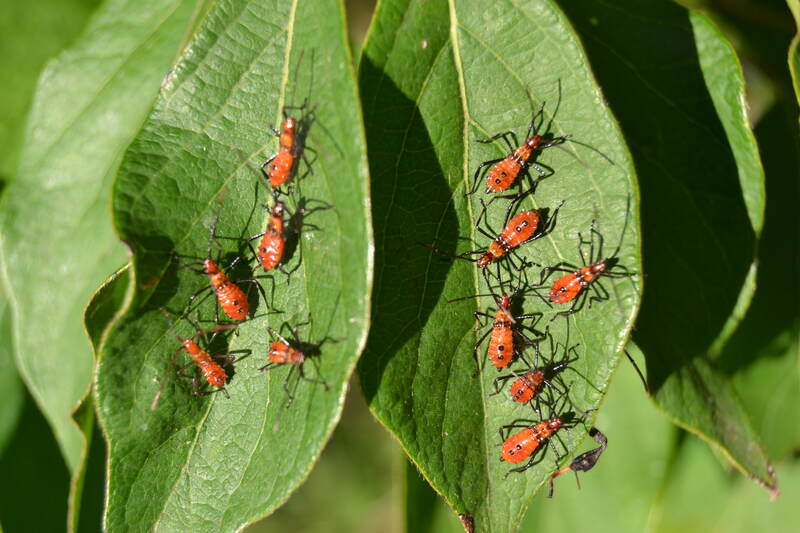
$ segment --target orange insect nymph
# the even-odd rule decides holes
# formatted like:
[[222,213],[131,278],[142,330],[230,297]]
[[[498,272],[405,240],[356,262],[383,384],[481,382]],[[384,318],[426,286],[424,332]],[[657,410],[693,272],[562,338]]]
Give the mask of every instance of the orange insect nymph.
[[225,314],[229,316],[232,320],[241,321],[245,319],[249,311],[249,304],[245,293],[221,271],[215,261],[206,258],[203,262],[205,272],[209,277],[210,283],[216,293],[216,297]]
[[[477,220],[475,228],[480,233],[492,240],[486,250],[473,250],[454,255],[427,244],[419,243],[435,252],[456,259],[460,259],[475,262],[486,276],[486,267],[509,254],[513,250],[526,243],[540,238],[552,231],[556,224],[557,216],[560,209],[564,202],[555,208],[549,217],[546,209],[539,211],[534,210],[521,212],[508,219],[508,217],[519,200],[511,203],[507,211],[506,219],[509,220],[500,234],[495,233],[484,219],[488,205],[481,199],[483,209]],[[510,257],[509,260],[514,268],[519,270]],[[477,259],[471,257],[478,255]],[[482,227],[482,222],[486,228]]]
[[[609,293],[600,282],[600,278],[620,278],[637,276],[637,272],[629,272],[627,268],[618,264],[619,260],[618,256],[627,224],[630,211],[630,198],[628,198],[625,221],[618,245],[611,256],[604,257],[603,252],[604,238],[595,228],[595,221],[592,221],[588,240],[579,232],[578,252],[583,261],[582,266],[564,262],[544,268],[538,285],[531,288],[538,289],[548,287],[544,282],[552,272],[565,272],[562,276],[554,281],[549,287],[549,295],[546,301],[561,304],[573,303],[567,311],[558,312],[553,318],[560,315],[568,316],[581,308],[586,301],[590,287],[594,293],[588,299],[590,308],[593,302],[609,300]],[[584,250],[588,246],[588,255]]]
[[316,344],[302,343],[298,337],[298,324],[292,330],[294,337],[291,341],[286,339],[273,329],[268,327],[270,335],[279,339],[271,342],[267,355],[268,363],[259,369],[261,372],[268,371],[288,365],[291,367],[284,380],[283,386],[287,396],[286,408],[293,402],[294,397],[289,387],[289,379],[296,368],[301,379],[321,385],[328,391],[329,385],[324,380],[310,378],[305,375],[304,366],[309,356],[319,354],[321,345],[328,341],[339,342],[326,338]]
[[446,303],[451,303],[472,298],[491,296],[495,299],[497,309],[494,315],[480,311],[475,312],[476,318],[483,317],[493,319],[492,326],[476,342],[473,349],[474,355],[479,368],[481,367],[478,351],[485,339],[489,337],[487,356],[493,366],[499,370],[508,366],[518,354],[515,342],[518,338],[528,344],[536,343],[526,336],[519,323],[524,320],[541,318],[542,314],[537,313],[514,316],[511,309],[512,297],[505,293],[501,295],[489,294],[482,294],[454,299]]
[[271,214],[266,231],[262,234],[254,236],[250,240],[261,237],[257,252],[257,256],[261,265],[266,272],[278,266],[282,260],[286,242],[284,234],[284,223],[283,216],[286,208],[282,202],[276,202]]
[[[298,161],[303,155],[304,150],[312,150],[303,144],[309,127],[313,119],[314,108],[304,112],[308,103],[307,98],[301,106],[285,106],[282,111],[284,118],[280,131],[273,129],[274,134],[279,137],[279,147],[277,152],[260,165],[260,171],[274,190],[290,180],[297,171]],[[298,119],[287,114],[289,109],[300,110],[301,114]]]
[[[202,396],[221,391],[228,396],[224,388],[228,378],[227,374],[223,367],[234,363],[238,357],[232,353],[216,355],[211,355],[197,343],[193,339],[197,337],[213,333],[209,345],[219,332],[236,328],[236,324],[230,324],[218,326],[210,330],[201,331],[197,323],[193,323],[197,331],[192,337],[186,338],[176,336],[181,345],[176,349],[164,375],[161,380],[161,385],[151,404],[151,410],[155,410],[162,394],[167,377],[174,367],[175,360],[182,350],[192,357],[192,361],[178,368],[177,374],[182,377],[192,379],[194,395]],[[211,386],[217,388],[209,391],[200,391],[200,375]],[[165,317],[172,330],[173,326],[167,311],[162,308]],[[195,367],[194,375],[187,374],[186,370],[191,366]],[[225,361],[224,365],[220,365],[215,359],[221,359]],[[192,323],[187,317],[188,322]]]
[[515,321],[510,310],[510,298],[507,294],[503,294],[500,299],[494,321],[489,343],[488,356],[492,364],[498,369],[503,368],[510,364],[515,354],[514,341],[513,343],[514,331],[513,329]]
[[201,349],[197,343],[190,339],[184,339],[182,342],[182,347],[192,358],[208,383],[213,386],[218,387],[224,386],[227,380],[227,373],[206,351]]
[[549,298],[551,302],[562,304],[570,302],[581,294],[592,282],[606,271],[608,265],[606,261],[601,261],[588,266],[582,267],[575,271],[567,274],[555,281],[552,285]]
[[537,211],[524,211],[514,216],[508,223],[501,234],[496,237],[489,246],[486,252],[481,256],[477,262],[478,268],[484,268],[496,260],[507,254],[511,250],[529,241],[534,239],[537,230],[539,225],[539,215]]
[[[217,233],[217,225],[221,212],[225,192],[224,188],[219,197],[216,216],[210,230],[207,253],[203,259],[192,256],[196,261],[181,264],[181,268],[186,268],[194,272],[208,277],[209,283],[189,297],[189,304],[190,308],[185,314],[190,314],[192,303],[197,297],[209,290],[213,291],[216,300],[215,311],[216,322],[219,323],[219,307],[230,318],[236,322],[245,320],[250,310],[247,294],[238,285],[242,283],[255,284],[266,304],[266,295],[262,286],[255,278],[232,281],[219,266],[217,261],[222,256],[222,249],[217,252],[217,260],[212,259],[212,247],[214,242],[219,243]],[[228,269],[232,268],[242,257],[238,256],[229,264]],[[181,261],[182,256],[176,253],[173,258],[177,261]]]
[[299,350],[294,348],[286,342],[280,341],[273,341],[270,345],[268,356],[269,361],[276,364],[284,364],[299,365],[303,364],[306,358],[304,354]]
[[281,133],[279,134],[280,148],[278,153],[261,166],[262,172],[265,165],[269,165],[269,172],[264,174],[272,187],[276,188],[290,179],[296,160],[296,132],[297,120],[291,117],[287,117],[284,122]]
[[564,422],[561,418],[556,417],[549,420],[540,422],[536,424],[508,437],[504,442],[502,446],[500,460],[509,463],[519,463],[528,459],[533,455],[541,444],[558,430]]
[[[525,143],[513,150],[511,154],[491,168],[486,178],[486,193],[497,193],[505,191],[512,186],[522,172],[524,172],[529,166],[533,166],[539,170],[542,170],[531,162],[531,157],[538,148],[541,141],[541,136],[535,135],[526,139]],[[545,146],[552,146],[552,143]]]
[[516,402],[521,403],[527,403],[533,399],[542,385],[545,379],[545,375],[544,371],[536,369],[521,375],[513,382],[510,388],[511,399]]
[[[559,136],[554,136],[550,133],[541,134],[537,133],[543,125],[544,119],[544,102],[541,108],[533,114],[523,143],[519,143],[515,133],[511,131],[506,131],[495,135],[489,138],[475,141],[484,144],[488,144],[500,139],[504,141],[508,151],[505,157],[482,162],[477,168],[473,176],[473,183],[470,191],[467,195],[473,194],[478,190],[481,174],[486,167],[491,167],[485,177],[486,193],[499,193],[507,190],[516,183],[519,188],[519,193],[513,197],[518,198],[534,190],[538,181],[552,175],[553,171],[550,167],[535,163],[537,154],[548,148],[562,144],[568,140],[571,135]],[[530,187],[527,192],[523,192],[522,179],[526,175],[530,181]],[[538,177],[534,180],[527,171],[532,167],[537,171]],[[552,117],[545,130],[550,131],[552,125]],[[560,102],[561,88],[559,83],[559,104]]]
[[510,396],[513,401],[520,403],[530,403],[541,419],[540,397],[545,385],[552,392],[563,396],[565,392],[553,383],[554,377],[571,363],[578,359],[577,354],[571,359],[570,355],[580,344],[570,346],[564,345],[562,358],[556,363],[552,362],[540,367],[539,363],[541,356],[541,341],[545,338],[549,339],[551,358],[555,358],[557,354],[559,343],[556,343],[548,327],[545,331],[544,336],[534,344],[535,354],[534,365],[522,371],[516,371],[512,370],[509,374],[497,377],[494,381],[494,391],[491,395],[499,394],[502,389],[502,384],[509,380],[514,379],[509,389]]

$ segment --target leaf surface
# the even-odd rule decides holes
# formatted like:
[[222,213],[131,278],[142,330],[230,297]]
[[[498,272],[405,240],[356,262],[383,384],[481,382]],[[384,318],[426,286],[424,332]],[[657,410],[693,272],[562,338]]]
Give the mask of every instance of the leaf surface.
[[108,212],[108,198],[112,179],[122,152],[140,126],[152,102],[160,80],[176,52],[195,7],[195,1],[155,0],[137,1],[111,0],[93,16],[82,36],[48,65],[41,74],[29,117],[17,175],[4,196],[0,210],[2,267],[13,312],[14,345],[20,374],[52,427],[69,469],[74,473],[79,469],[85,440],[70,414],[80,400],[88,391],[92,369],[91,354],[81,320],[85,305],[97,286],[126,259],[122,248],[113,233]]
[[642,189],[643,248],[647,275],[647,289],[633,338],[646,355],[648,381],[658,404],[673,420],[724,449],[726,455],[748,475],[771,487],[774,483],[769,463],[727,377],[712,365],[707,356],[721,349],[748,307],[755,277],[754,254],[763,216],[763,178],[756,146],[745,119],[741,68],[729,44],[706,18],[669,2],[640,3],[628,1],[606,6],[581,1],[560,3],[584,39],[592,64],[631,147]]
[[[477,531],[514,531],[530,500],[556,466],[552,449],[531,470],[504,478],[510,466],[500,462],[499,426],[536,415],[525,405],[514,406],[506,394],[489,397],[496,374],[487,363],[480,378],[476,378],[472,346],[486,329],[476,332],[473,311],[493,308],[491,298],[447,304],[450,299],[482,293],[488,290],[474,263],[447,260],[419,244],[433,245],[448,254],[487,247],[488,239],[474,230],[483,191],[465,200],[474,170],[482,161],[504,157],[509,151],[501,142],[483,145],[472,142],[509,129],[523,137],[534,110],[546,100],[545,117],[554,135],[574,135],[562,150],[548,149],[536,160],[557,170],[555,175],[541,182],[534,197],[525,199],[520,209],[547,208],[551,214],[562,200],[564,204],[552,233],[519,249],[520,256],[543,265],[580,262],[577,233],[587,235],[593,218],[606,238],[605,254],[610,255],[620,242],[619,263],[638,273],[638,193],[627,149],[595,83],[573,30],[552,2],[425,2],[383,1],[379,6],[359,65],[372,179],[376,246],[375,304],[367,350],[359,365],[362,386],[373,413],[395,435],[415,465],[464,522],[473,521]],[[556,341],[576,345],[579,358],[564,377],[578,411],[598,406],[625,342],[638,305],[638,279],[603,280],[612,298],[572,315],[569,338],[564,317],[548,324]],[[587,434],[581,426],[561,433],[561,454],[572,450]],[[522,312],[545,312],[541,330],[555,311],[533,295],[524,299]],[[496,232],[503,224],[504,201],[498,201],[490,207],[489,220]],[[530,281],[538,282],[539,268],[529,268]],[[485,361],[485,343],[478,354]]]
[[800,293],[800,283],[795,279],[785,277],[784,272],[800,270],[800,225],[797,209],[798,190],[796,176],[800,175],[800,133],[795,115],[797,108],[792,94],[787,92],[761,119],[755,129],[766,171],[768,202],[766,208],[764,230],[759,243],[757,287],[750,308],[716,360],[717,366],[732,378],[769,457],[777,461],[790,456],[800,443],[800,405],[796,400],[800,393],[800,373],[798,365],[800,354],[800,310],[795,299],[785,296]]
[[[339,2],[221,1],[214,4],[166,81],[152,114],[126,154],[114,190],[114,217],[119,234],[133,251],[131,276],[136,289],[128,313],[113,326],[101,348],[96,389],[102,427],[109,443],[109,475],[105,528],[115,531],[232,531],[275,510],[306,477],[339,417],[347,382],[366,337],[371,270],[368,182],[357,96]],[[239,352],[227,388],[229,395],[194,396],[191,381],[178,378],[169,363],[179,344],[174,335],[189,337],[195,330],[182,319],[170,331],[159,308],[181,313],[187,309],[190,295],[208,284],[208,278],[181,267],[171,257],[205,257],[220,198],[222,202],[216,231],[226,266],[236,254],[245,256],[229,273],[233,280],[250,278],[253,259],[244,241],[265,228],[267,192],[257,166],[277,149],[277,139],[268,126],[281,124],[283,106],[298,106],[308,97],[306,111],[288,110],[296,117],[314,115],[305,144],[309,162],[300,162],[294,190],[285,200],[292,213],[306,200],[305,226],[289,237],[300,241],[286,259],[291,278],[279,271],[259,275],[267,294],[266,302],[250,288],[251,319],[240,324],[236,335],[220,335],[210,353]],[[302,342],[323,343],[319,354],[305,363],[306,376],[323,378],[331,388],[303,381],[296,382],[294,403],[287,409],[284,383],[289,367],[261,373],[271,338],[266,329],[310,322],[298,329]],[[201,320],[214,322],[214,298],[196,301]],[[155,410],[150,409],[162,383],[163,389]],[[331,209],[313,210],[325,203],[334,205]],[[190,361],[183,353],[176,364]]]
[[6,181],[12,177],[22,143],[25,120],[42,66],[80,33],[90,13],[98,4],[100,0],[45,0],[29,3],[4,0],[0,12],[0,76],[3,80],[3,97],[0,101],[0,181]]

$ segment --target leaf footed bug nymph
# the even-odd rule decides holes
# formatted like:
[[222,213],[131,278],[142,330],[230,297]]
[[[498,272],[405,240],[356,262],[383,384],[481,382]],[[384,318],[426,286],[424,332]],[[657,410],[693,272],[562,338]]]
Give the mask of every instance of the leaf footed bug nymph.
[[[512,207],[517,204],[513,201],[507,213],[507,222],[502,232],[498,234],[493,230],[485,219],[488,206],[481,200],[483,208],[476,221],[476,229],[483,235],[492,240],[486,250],[472,250],[456,255],[448,253],[430,245],[422,244],[436,252],[454,259],[462,259],[476,263],[479,269],[483,270],[484,276],[488,279],[486,267],[506,256],[515,270],[520,271],[520,267],[515,264],[509,253],[523,244],[536,240],[550,233],[555,226],[558,214],[563,202],[556,207],[551,216],[546,216],[546,209],[519,212],[508,220]],[[500,280],[499,265],[496,278]],[[482,221],[487,229],[481,227]],[[480,255],[477,259],[471,256]]]
[[[293,339],[288,339],[270,327],[266,329],[275,340],[271,341],[267,354],[268,363],[260,368],[261,373],[288,365],[291,366],[283,382],[283,387],[287,397],[286,407],[289,407],[294,400],[294,395],[289,385],[291,377],[296,368],[300,379],[316,384],[322,385],[326,391],[330,388],[327,382],[319,378],[311,378],[305,375],[304,365],[308,359],[320,354],[322,345],[328,342],[336,343],[340,340],[325,337],[316,343],[302,342],[299,337],[299,327],[312,324],[310,319],[305,322],[297,324],[290,329],[293,335]],[[288,324],[284,323],[280,329],[289,328]],[[316,372],[319,377],[319,367],[315,366]]]
[[[279,150],[262,163],[259,168],[262,174],[274,191],[279,187],[289,181],[296,174],[298,160],[303,158],[310,171],[311,163],[305,157],[305,151],[314,152],[304,144],[310,127],[314,120],[315,107],[306,111],[308,103],[307,98],[301,106],[284,106],[282,110],[284,120],[280,131],[273,128],[273,132],[279,139]],[[301,112],[298,118],[289,115],[287,110],[297,110]]]
[[[499,431],[502,441],[500,461],[516,464],[527,460],[526,464],[520,467],[509,470],[506,477],[513,472],[522,472],[530,468],[539,462],[541,458],[537,458],[537,452],[543,449],[545,443],[549,444],[556,456],[556,463],[560,462],[561,457],[552,440],[559,429],[570,429],[581,423],[586,415],[595,409],[586,410],[578,419],[572,411],[555,416],[555,414],[563,410],[556,407],[552,409],[553,414],[548,419],[537,422],[523,419],[519,419],[510,424],[502,426]],[[562,395],[564,402],[563,406],[570,402],[568,387]],[[511,434],[511,429],[522,428],[521,431]],[[548,404],[553,405],[552,396]]]
[[[246,294],[238,285],[242,283],[254,284],[259,291],[266,306],[266,295],[263,288],[257,280],[253,278],[232,281],[218,265],[221,254],[221,246],[216,260],[212,259],[212,243],[218,242],[216,232],[224,196],[224,190],[220,195],[215,219],[211,227],[206,257],[202,258],[193,257],[193,262],[181,262],[180,266],[196,273],[208,276],[209,284],[192,294],[189,299],[190,307],[198,296],[210,290],[215,294],[216,299],[215,314],[217,323],[219,323],[219,317],[218,308],[222,308],[224,313],[231,319],[238,322],[246,318],[250,310],[248,299]],[[238,256],[228,266],[228,271],[242,258]],[[190,257],[175,254],[175,259],[179,261],[183,258]]]
[[[183,338],[175,334],[175,338],[182,344],[175,351],[168,365],[166,373],[162,378],[159,389],[152,402],[150,409],[155,410],[163,390],[167,377],[173,368],[178,355],[182,350],[192,357],[192,361],[178,368],[176,372],[180,377],[192,379],[193,393],[198,396],[205,396],[217,392],[221,392],[228,397],[225,387],[229,374],[222,368],[232,364],[238,359],[234,353],[212,355],[193,339],[211,334],[213,336],[206,343],[207,347],[211,345],[219,332],[236,328],[236,324],[221,325],[208,330],[201,330],[199,323],[192,323],[186,316],[185,320],[193,325],[197,333],[187,338]],[[165,309],[161,309],[171,331],[175,329]],[[214,389],[210,390],[201,390],[200,377]],[[185,370],[194,365],[196,371],[192,374],[187,374]],[[217,359],[225,361],[222,365],[218,364]]]
[[[264,206],[270,215],[264,232],[254,235],[248,239],[248,245],[253,255],[266,273],[277,268],[289,277],[298,268],[299,264],[289,271],[284,268],[287,262],[290,261],[299,244],[299,236],[304,230],[320,232],[324,229],[306,221],[306,217],[316,212],[335,208],[335,207],[320,200],[306,198],[301,195],[293,212],[281,201],[275,200],[272,207]],[[259,239],[258,247],[254,250],[252,242]],[[312,203],[317,205],[309,207]]]
[[[475,171],[470,191],[465,195],[469,196],[477,192],[485,168],[491,166],[485,178],[485,193],[498,193],[506,191],[516,183],[518,190],[518,194],[498,197],[503,198],[516,199],[526,194],[534,192],[538,182],[554,173],[553,169],[535,161],[538,154],[548,148],[561,145],[569,139],[572,135],[554,136],[551,132],[554,118],[561,104],[561,85],[559,80],[558,87],[558,100],[555,111],[543,133],[540,133],[544,124],[544,113],[545,105],[543,101],[538,111],[533,111],[524,142],[520,144],[514,131],[505,131],[486,139],[475,141],[484,144],[488,144],[500,139],[504,141],[509,151],[505,157],[482,162]],[[529,168],[534,168],[539,175],[535,180],[530,177]],[[527,190],[523,190],[523,180],[526,176],[531,183]],[[527,100],[532,101],[530,93]]]
[[[487,355],[492,365],[499,370],[508,366],[517,357],[521,355],[522,351],[518,346],[525,345],[532,345],[544,338],[543,336],[534,340],[530,339],[523,331],[522,321],[534,319],[534,323],[543,316],[542,313],[522,314],[515,315],[512,309],[512,303],[519,291],[515,291],[513,294],[503,293],[499,295],[494,293],[473,295],[450,300],[446,303],[451,303],[473,298],[492,297],[495,301],[497,308],[494,315],[480,311],[475,311],[474,315],[483,328],[486,324],[482,323],[482,318],[493,320],[491,326],[476,342],[473,349],[478,369],[482,368],[478,352],[485,339],[489,337]],[[536,333],[531,327],[526,328]]]
[[[260,165],[260,171],[271,187],[275,196],[279,194],[278,187],[290,181],[297,173],[299,159],[304,159],[309,172],[313,172],[312,163],[305,156],[306,151],[315,153],[313,149],[305,145],[309,130],[316,118],[316,106],[308,107],[309,102],[307,96],[300,106],[284,106],[281,111],[283,118],[281,129],[270,127],[279,140],[279,150]],[[294,78],[296,82],[305,51],[301,51],[295,69]],[[291,109],[299,112],[294,117],[288,113]],[[314,57],[312,49],[311,67],[313,80],[313,67]],[[294,99],[295,84],[292,94]]]
[[[579,232],[578,250],[584,266],[578,266],[564,262],[543,269],[540,281],[533,289],[539,289],[547,287],[544,283],[552,272],[566,272],[549,287],[548,301],[559,304],[573,303],[567,311],[560,312],[552,317],[569,315],[581,309],[586,301],[589,289],[594,290],[595,294],[588,298],[590,307],[593,302],[606,301],[609,297],[607,290],[599,282],[600,277],[615,278],[622,278],[636,276],[636,272],[629,272],[627,268],[619,264],[618,256],[627,225],[630,208],[630,199],[628,199],[625,222],[617,248],[608,258],[603,256],[604,237],[596,228],[596,221],[592,221],[588,240]],[[585,246],[589,246],[588,256],[584,252]]]

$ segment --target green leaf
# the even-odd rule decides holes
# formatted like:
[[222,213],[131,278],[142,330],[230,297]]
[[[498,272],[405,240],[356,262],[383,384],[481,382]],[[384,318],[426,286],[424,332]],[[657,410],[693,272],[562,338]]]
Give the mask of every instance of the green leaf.
[[121,152],[138,129],[151,103],[163,73],[173,56],[192,14],[193,1],[150,0],[143,2],[112,0],[96,13],[81,37],[47,66],[41,76],[29,118],[17,175],[0,205],[2,229],[2,266],[13,311],[14,340],[19,372],[53,429],[71,473],[78,472],[85,438],[71,419],[71,410],[88,391],[92,369],[91,355],[81,320],[84,306],[96,287],[124,261],[124,253],[112,231],[106,201]]
[[[99,429],[94,423],[95,410],[93,396],[86,396],[73,414],[74,422],[84,430],[87,440],[85,454],[81,461],[81,469],[73,475],[71,483],[68,518],[69,531],[97,531],[101,526],[102,521],[103,501],[101,495],[105,477],[104,460],[106,456],[103,437]],[[104,345],[107,334],[113,324],[128,305],[133,288],[129,265],[116,272],[98,288],[86,308],[84,314],[84,324],[91,343],[95,362]]]
[[720,369],[731,376],[770,457],[776,460],[790,456],[800,443],[800,406],[796,400],[800,393],[800,375],[797,370],[800,336],[800,310],[795,299],[785,297],[800,292],[800,283],[795,277],[787,277],[784,273],[800,271],[800,230],[795,195],[786,193],[797,188],[796,176],[800,174],[800,133],[795,115],[797,105],[788,91],[760,120],[755,130],[762,151],[769,201],[766,207],[765,224],[759,247],[757,287],[751,306],[716,362]]
[[709,18],[696,12],[690,12],[690,19],[697,47],[697,54],[708,92],[723,128],[735,162],[742,193],[751,225],[755,233],[759,235],[763,226],[764,211],[765,207],[764,174],[755,137],[749,125],[746,107],[744,77],[740,63],[732,46],[721,32]]
[[409,533],[462,533],[466,528],[452,512],[452,511],[430,486],[411,462],[405,460],[405,496],[404,500],[405,510],[405,531]]
[[[788,52],[788,63],[796,99],[800,103],[800,35],[796,34],[792,40]],[[792,13],[799,32],[800,32],[800,2],[797,0],[787,0],[787,3]]]
[[[371,273],[368,178],[356,89],[339,2],[220,1],[214,5],[166,81],[153,113],[126,154],[113,192],[116,229],[133,250],[132,275],[136,290],[127,314],[111,328],[100,354],[96,391],[101,423],[109,445],[109,476],[105,528],[114,531],[142,530],[231,531],[275,510],[305,478],[339,417],[347,381],[366,338]],[[221,192],[225,193],[217,229],[226,259],[243,252],[252,263],[244,239],[263,230],[267,215],[261,207],[267,196],[257,165],[276,149],[278,141],[267,126],[280,123],[282,106],[300,105],[306,97],[315,110],[307,141],[314,174],[303,175],[309,164],[300,162],[301,180],[286,202],[294,212],[299,197],[333,204],[335,208],[309,213],[305,221],[322,229],[302,228],[298,250],[289,258],[290,282],[281,271],[270,274],[275,284],[263,279],[269,297],[264,303],[252,289],[254,319],[241,323],[235,336],[226,337],[227,350],[246,350],[250,354],[237,362],[225,396],[194,397],[191,384],[166,371],[178,344],[173,334],[191,336],[193,327],[181,320],[170,332],[159,308],[185,311],[190,295],[209,283],[208,279],[171,262],[173,251],[185,256],[205,256]],[[287,410],[283,383],[289,367],[261,374],[270,340],[266,327],[301,324],[311,316],[311,324],[300,329],[302,341],[319,342],[329,335],[319,357],[306,363],[306,373],[315,378],[315,367],[331,387],[299,381],[294,402]],[[203,320],[214,318],[214,300],[208,297],[200,306]],[[231,274],[234,280],[252,276],[243,261]],[[150,409],[164,376],[166,380],[156,411]]]
[[13,435],[24,403],[25,395],[24,387],[16,369],[13,352],[11,314],[8,302],[0,285],[0,365],[4,370],[0,375],[0,388],[3,392],[3,400],[0,404],[0,456]]
[[68,43],[73,40],[83,27],[89,14],[99,4],[98,0],[42,0],[32,3],[1,0],[0,8],[0,77],[3,81],[3,97],[0,101],[0,181],[9,180],[16,166],[17,157],[22,146],[24,124],[38,76],[45,62],[57,53]]
[[[579,143],[566,143],[563,150],[546,150],[538,160],[556,170],[519,209],[554,208],[564,201],[556,226],[547,237],[518,249],[522,258],[549,266],[561,261],[578,262],[578,232],[588,232],[593,218],[607,240],[606,255],[620,243],[619,264],[639,272],[638,194],[627,149],[595,83],[573,30],[549,1],[522,5],[510,2],[407,2],[381,1],[359,66],[373,186],[373,215],[376,238],[375,303],[368,348],[359,365],[362,386],[373,413],[396,436],[408,455],[432,486],[465,521],[473,520],[477,531],[513,531],[519,523],[530,500],[555,468],[552,450],[531,470],[503,479],[510,466],[500,462],[498,427],[517,418],[534,416],[527,406],[513,406],[506,394],[488,397],[496,374],[486,367],[478,380],[471,348],[479,337],[472,311],[491,308],[491,300],[466,300],[448,306],[447,300],[488,291],[474,263],[446,260],[418,243],[431,244],[451,254],[486,246],[487,239],[473,230],[483,191],[466,200],[464,196],[476,167],[483,161],[508,154],[500,142],[485,146],[472,142],[509,129],[524,136],[532,110],[546,100],[546,117],[555,135],[572,134]],[[573,383],[569,393],[578,411],[598,406],[628,335],[638,304],[639,279],[604,280],[612,299],[572,315],[569,339],[564,318],[548,323],[556,341],[579,345],[579,359],[564,379]],[[544,323],[560,309],[551,309],[532,295],[523,302],[524,312],[545,311]],[[587,434],[581,426],[559,434],[571,451]],[[492,227],[503,226],[502,200],[489,210]],[[564,92],[557,113],[553,118],[559,98],[559,80]],[[539,269],[531,269],[530,278],[537,281]],[[471,237],[477,243],[458,242]]]
[[84,323],[87,334],[91,342],[95,357],[102,351],[103,344],[110,329],[129,305],[129,300],[132,296],[133,286],[130,265],[126,266],[116,272],[99,287],[88,304],[84,313]]
[[709,365],[707,353],[719,350],[741,319],[752,295],[755,247],[760,227],[763,174],[759,171],[757,149],[744,121],[742,72],[732,49],[706,19],[669,2],[622,2],[609,9],[587,1],[561,3],[583,36],[592,65],[620,122],[632,149],[642,189],[643,238],[647,288],[634,336],[647,358],[648,381],[658,404],[677,422],[722,447],[738,467],[767,485],[774,484],[769,465],[726,377]]

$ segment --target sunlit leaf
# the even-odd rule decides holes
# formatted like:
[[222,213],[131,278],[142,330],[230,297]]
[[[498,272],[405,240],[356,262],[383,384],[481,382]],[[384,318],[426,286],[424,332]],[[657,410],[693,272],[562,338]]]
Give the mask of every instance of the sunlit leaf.
[[[640,271],[638,249],[638,194],[626,146],[592,76],[585,57],[571,26],[551,3],[475,2],[381,2],[359,65],[371,170],[376,241],[375,306],[367,351],[359,366],[362,385],[373,412],[397,438],[423,475],[465,522],[474,522],[477,531],[512,531],[517,527],[531,498],[556,466],[552,450],[531,470],[505,478],[510,466],[500,462],[499,426],[536,415],[526,406],[514,406],[506,394],[489,397],[496,373],[488,368],[476,379],[472,347],[483,331],[476,332],[473,311],[493,307],[491,299],[446,304],[448,299],[488,292],[474,263],[447,260],[419,243],[433,245],[449,254],[488,246],[488,240],[473,229],[481,207],[482,190],[469,201],[464,197],[479,163],[508,154],[502,142],[482,146],[473,142],[510,129],[524,136],[534,108],[546,101],[545,117],[553,135],[574,135],[562,150],[548,149],[536,160],[556,170],[519,209],[554,208],[564,202],[552,233],[519,249],[519,256],[544,265],[580,262],[578,232],[586,238],[593,219],[606,239],[605,254],[611,255],[619,244],[619,263],[634,272]],[[603,280],[611,299],[585,308],[570,318],[570,338],[564,317],[549,324],[556,341],[578,345],[579,359],[565,377],[577,411],[598,406],[626,340],[638,305],[638,278]],[[557,311],[532,294],[523,301],[524,312],[545,312],[544,324]],[[584,427],[559,433],[569,451],[587,435]],[[489,210],[490,225],[499,232],[506,202],[498,201]],[[529,268],[530,281],[538,281],[539,267]]]
[[[101,422],[109,444],[109,478],[105,528],[114,531],[231,531],[271,512],[305,479],[339,416],[348,379],[366,337],[371,269],[367,174],[357,95],[339,2],[297,2],[225,0],[215,3],[163,86],[154,111],[124,157],[114,193],[114,211],[117,230],[133,251],[132,276],[137,289],[127,314],[112,327],[101,349],[96,388]],[[309,103],[304,111],[289,111],[307,119],[313,114],[306,141],[308,161],[300,161],[295,190],[286,200],[293,213],[303,198],[309,203],[295,253],[286,256],[291,278],[278,271],[261,280],[267,292],[267,302],[251,289],[252,319],[241,323],[236,335],[223,336],[227,350],[240,352],[227,388],[230,395],[193,396],[191,383],[168,370],[180,336],[187,337],[195,332],[189,323],[177,320],[171,332],[159,308],[179,313],[187,309],[189,296],[208,283],[208,278],[178,267],[171,256],[205,256],[219,204],[222,200],[217,232],[224,257],[246,255],[230,273],[234,280],[252,276],[246,262],[254,263],[244,239],[265,227],[267,192],[257,165],[278,147],[269,125],[280,125],[283,106],[300,106],[307,97]],[[321,376],[331,387],[298,381],[293,404],[287,409],[283,383],[289,367],[261,374],[270,340],[267,328],[298,325],[311,319],[298,330],[304,342],[323,343],[319,356],[305,363],[308,377]],[[210,298],[199,304],[200,319],[214,321],[214,301]],[[163,389],[155,410],[150,410],[162,384]],[[326,202],[332,209],[313,210]]]

